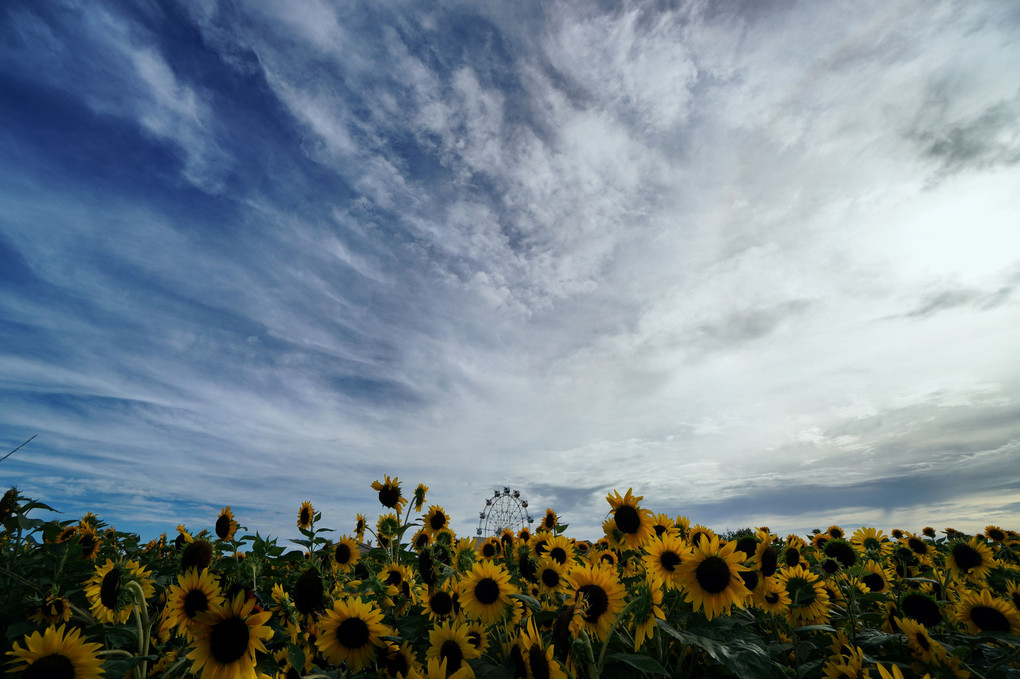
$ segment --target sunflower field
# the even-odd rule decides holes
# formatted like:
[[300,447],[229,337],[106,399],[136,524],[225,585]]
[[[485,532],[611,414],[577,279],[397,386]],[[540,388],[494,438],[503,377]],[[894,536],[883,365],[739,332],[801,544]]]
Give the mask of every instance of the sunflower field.
[[991,525],[979,536],[929,528],[915,532],[861,528],[848,535],[836,525],[809,535],[777,536],[766,527],[718,534],[683,517],[652,513],[631,490],[609,494],[603,538],[594,542],[571,539],[553,509],[547,509],[536,531],[509,532],[483,540],[458,537],[444,508],[427,502],[425,485],[406,495],[398,479],[386,476],[372,485],[384,510],[373,529],[359,513],[345,535],[327,525],[308,501],[297,510],[297,547],[243,529],[227,506],[211,526],[197,530],[183,525],[147,544],[89,514],[76,521],[45,521],[30,515],[50,508],[11,489],[0,500],[0,633],[5,676],[38,679],[134,678],[275,679],[361,677],[423,678],[712,677],[769,678],[1020,677],[1020,535]]

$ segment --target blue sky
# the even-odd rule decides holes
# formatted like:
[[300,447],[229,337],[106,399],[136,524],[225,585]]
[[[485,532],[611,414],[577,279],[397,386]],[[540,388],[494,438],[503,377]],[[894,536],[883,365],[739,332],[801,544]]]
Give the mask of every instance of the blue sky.
[[7,450],[38,437],[0,466],[0,480],[75,517],[91,509],[118,527],[151,536],[175,526],[210,527],[224,504],[249,528],[291,538],[299,504],[310,499],[329,526],[349,532],[356,512],[378,513],[371,482],[389,473],[409,491],[420,481],[453,516],[458,533],[473,534],[485,497],[504,484],[520,489],[536,513],[553,506],[579,537],[597,537],[610,490],[633,488],[646,507],[721,529],[765,524],[782,533],[840,524],[890,528],[1020,526],[1020,48],[1020,7],[1012,3],[763,2],[607,3],[304,3],[24,2],[0,5],[0,444]]

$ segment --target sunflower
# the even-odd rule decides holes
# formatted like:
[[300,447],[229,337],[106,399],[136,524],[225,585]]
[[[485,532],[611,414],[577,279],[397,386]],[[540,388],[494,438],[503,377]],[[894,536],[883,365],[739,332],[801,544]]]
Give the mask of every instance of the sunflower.
[[255,652],[267,652],[263,643],[274,635],[272,629],[264,624],[273,615],[268,611],[252,614],[256,599],[246,599],[244,592],[239,592],[231,602],[225,602],[198,616],[192,629],[195,639],[192,650],[186,657],[193,661],[191,672],[197,675],[201,670],[201,679],[230,679],[255,676]]
[[664,513],[660,513],[653,516],[652,521],[652,528],[656,536],[661,538],[665,534],[669,533],[680,537],[680,530],[669,516]]
[[429,662],[445,663],[451,677],[466,668],[467,672],[460,676],[474,677],[473,669],[467,664],[466,660],[480,657],[480,652],[468,638],[468,629],[466,625],[455,623],[441,623],[428,633],[430,645],[426,653],[426,657]]
[[775,574],[778,567],[779,553],[777,549],[772,545],[771,541],[763,540],[758,543],[753,559],[763,577],[770,577]]
[[67,525],[62,528],[54,538],[54,543],[64,543],[68,541],[77,534],[78,526],[74,525]]
[[841,538],[832,538],[825,543],[822,549],[823,553],[828,557],[835,560],[844,568],[849,568],[856,564],[857,560],[857,555],[852,545]]
[[102,662],[98,655],[99,650],[104,646],[100,643],[87,642],[82,638],[80,630],[62,625],[57,627],[49,626],[41,633],[37,631],[25,636],[23,640],[25,644],[24,649],[16,641],[7,655],[13,656],[8,672],[20,672],[22,677],[28,678],[63,679],[97,679],[103,676]]
[[429,489],[429,487],[420,482],[413,493],[413,499],[412,497],[413,507],[415,512],[420,512],[424,504],[426,495]]
[[396,679],[409,676],[411,672],[420,673],[420,666],[416,658],[410,642],[406,641],[399,645],[391,641],[387,641],[384,649],[379,652],[377,660],[379,669],[384,676]]
[[359,542],[364,542],[364,534],[367,527],[367,520],[365,516],[359,513],[356,516],[355,536]]
[[64,598],[57,596],[47,596],[43,602],[31,616],[30,619],[40,625],[54,625],[60,623],[65,623],[69,621],[71,617],[71,610],[69,602]]
[[638,652],[645,640],[651,639],[660,619],[665,619],[665,614],[660,608],[663,598],[662,584],[654,577],[650,579],[645,578],[638,582],[632,591],[634,597],[630,600],[634,607],[631,612],[634,641],[634,653]]
[[328,610],[319,618],[315,645],[328,662],[337,665],[345,662],[349,671],[356,673],[366,666],[373,656],[376,648],[385,647],[382,637],[393,633],[383,622],[383,613],[373,605],[356,597],[342,599],[335,601],[332,608]]
[[540,591],[545,594],[552,595],[565,590],[567,583],[565,576],[565,568],[556,561],[551,559],[543,559],[537,570],[537,580]]
[[688,529],[686,540],[688,545],[695,546],[699,543],[702,537],[708,538],[710,540],[717,535],[711,529],[700,524],[696,524]]
[[177,584],[170,586],[166,607],[169,626],[176,626],[179,634],[192,639],[191,628],[198,616],[224,603],[220,585],[208,570],[200,570],[193,568],[177,577]]
[[960,599],[954,607],[954,619],[966,627],[971,634],[975,634],[992,631],[1013,634],[1020,632],[1020,620],[1014,607],[1009,603],[992,595],[988,589],[984,589],[979,593],[971,591],[964,592]]
[[212,561],[213,553],[212,544],[205,540],[193,540],[183,549],[181,559],[181,571],[184,572],[192,568],[203,569],[209,567]]
[[687,549],[681,538],[669,533],[665,533],[658,539],[651,540],[645,545],[646,553],[643,558],[646,571],[661,580],[668,589],[677,589],[681,586],[680,575],[678,567],[687,555]]
[[899,608],[903,616],[914,620],[930,628],[942,623],[943,615],[941,607],[930,594],[918,590],[904,593],[900,600]]
[[413,550],[421,552],[431,544],[432,538],[424,528],[420,528],[415,532],[410,541],[410,545]]
[[488,625],[501,618],[510,602],[509,594],[514,591],[509,574],[503,566],[490,561],[480,561],[473,566],[471,572],[462,579],[460,602],[469,617],[480,620]]
[[480,544],[478,550],[479,556],[483,559],[490,560],[498,557],[502,550],[502,543],[497,537],[490,537]]
[[[633,549],[640,549],[641,545],[656,533],[653,527],[654,517],[651,511],[640,508],[639,503],[643,496],[634,496],[630,487],[623,497],[616,490],[606,498],[612,508],[612,520],[605,523],[613,525],[611,529],[605,531],[607,536],[610,540]],[[604,524],[604,529],[608,526]]]
[[571,539],[563,535],[555,535],[548,538],[546,542],[546,556],[568,569],[573,565],[576,560],[573,544]]
[[1020,582],[1011,581],[1007,583],[1007,594],[1018,614],[1020,614]]
[[890,664],[891,670],[887,670],[884,665],[880,664],[876,665],[879,673],[880,679],[905,679],[905,678],[898,666],[894,664]]
[[327,604],[324,584],[319,570],[314,565],[307,568],[298,578],[292,590],[291,597],[299,613],[306,615],[313,615],[323,610]]
[[423,588],[421,599],[424,604],[425,609],[430,619],[434,622],[438,622],[450,619],[456,615],[455,607],[454,592],[450,587],[447,580],[447,583],[433,589],[429,592]]
[[990,548],[975,536],[969,542],[957,541],[949,545],[949,552],[946,556],[946,564],[950,569],[954,578],[967,580],[974,583],[982,583],[989,572],[993,557]]
[[859,647],[855,649],[848,649],[843,653],[829,659],[823,669],[823,679],[866,679],[869,675],[863,668],[863,651]]
[[85,586],[85,593],[91,605],[91,612],[100,623],[118,624],[126,622],[131,615],[134,596],[125,585],[129,581],[136,581],[141,587],[146,600],[154,595],[154,586],[149,578],[150,572],[139,565],[138,561],[130,561],[126,563],[116,563],[108,558],[105,564],[97,568],[93,576]]
[[984,534],[987,539],[999,543],[1004,542],[1007,536],[1005,531],[1000,527],[993,525],[988,525],[985,529]]
[[531,538],[531,532],[529,527],[525,526],[520,529],[517,535],[517,540],[523,544],[526,544]]
[[431,505],[425,518],[423,529],[428,535],[432,536],[444,528],[448,527],[450,518],[445,509],[437,505]]
[[791,624],[798,626],[822,623],[827,618],[829,609],[829,596],[824,587],[824,583],[813,573],[799,566],[784,570],[777,576],[777,580],[783,587],[790,598],[790,609],[788,613]]
[[450,669],[452,663],[447,659],[432,658],[427,661],[424,675],[413,675],[407,679],[471,679],[474,677],[473,670],[468,664],[462,663],[456,671]]
[[926,665],[930,665],[933,661],[933,654],[937,654],[942,647],[939,643],[931,639],[924,625],[909,618],[902,618],[896,617],[895,621],[900,630],[906,637],[906,641],[914,657]]
[[888,570],[883,568],[881,564],[875,561],[869,561],[865,563],[863,572],[860,576],[860,580],[868,589],[868,591],[875,593],[885,593],[889,592],[894,575]]
[[554,658],[554,646],[544,643],[540,634],[535,627],[533,620],[529,620],[527,626],[520,630],[518,641],[525,666],[527,679],[567,679],[567,676],[560,664]]
[[341,572],[347,572],[357,564],[360,556],[360,551],[356,540],[344,534],[332,547],[332,563],[334,568]]
[[479,657],[487,651],[489,639],[486,626],[482,623],[478,621],[469,621],[465,623],[466,634],[468,641],[477,650]]
[[818,533],[812,536],[811,544],[814,548],[820,550],[824,547],[825,543],[832,539],[828,533]]
[[614,568],[602,564],[593,566],[577,565],[567,573],[567,579],[571,594],[566,606],[574,611],[574,619],[572,626],[594,634],[600,641],[605,641],[616,617],[624,608],[625,587],[620,581]]
[[238,525],[234,518],[230,506],[226,506],[221,511],[215,523],[215,531],[219,540],[226,541],[232,541]]
[[100,550],[101,544],[101,540],[94,529],[88,524],[80,524],[77,533],[78,543],[81,548],[81,558],[89,560],[95,559]]
[[395,477],[391,480],[389,476],[385,474],[383,483],[377,480],[373,482],[371,487],[378,492],[378,499],[383,506],[393,510],[399,514],[403,509],[406,499],[402,495],[399,480]]
[[310,501],[304,501],[301,505],[297,517],[297,526],[302,529],[311,529],[312,526],[315,519],[315,511]]
[[556,512],[551,508],[547,508],[539,527],[538,531],[552,531],[559,523],[559,518]]
[[728,611],[731,605],[742,607],[750,593],[738,573],[747,569],[740,564],[740,557],[743,553],[735,552],[735,543],[731,542],[721,546],[717,535],[710,538],[702,537],[699,543],[691,549],[678,568],[680,581],[685,588],[685,599],[693,605],[695,611],[704,609],[705,616],[710,620],[717,615]]
[[904,536],[900,542],[905,545],[919,557],[924,560],[928,559],[934,551],[932,545],[924,540],[922,536],[918,536],[908,532]]
[[764,611],[777,615],[785,615],[789,610],[791,602],[790,597],[783,584],[774,577],[763,578],[762,586],[754,591],[754,601]]

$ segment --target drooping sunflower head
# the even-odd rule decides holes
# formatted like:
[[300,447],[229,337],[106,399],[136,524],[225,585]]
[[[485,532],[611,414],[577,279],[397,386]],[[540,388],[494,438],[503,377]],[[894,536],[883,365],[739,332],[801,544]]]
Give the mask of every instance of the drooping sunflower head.
[[429,489],[430,488],[422,483],[419,483],[416,488],[413,494],[413,507],[415,512],[420,512],[424,504],[426,495]]
[[303,501],[297,515],[297,526],[302,529],[309,529],[311,528],[316,517],[314,509],[310,501]]
[[8,655],[13,656],[8,672],[19,672],[21,677],[28,679],[98,679],[103,676],[102,664],[98,652],[104,646],[100,643],[86,642],[78,629],[67,627],[63,623],[57,627],[49,626],[42,632],[37,631],[23,637],[24,647],[15,641]]
[[238,525],[235,520],[230,506],[226,506],[221,511],[215,523],[215,532],[219,540],[226,541],[231,541]]
[[15,485],[6,491],[0,499],[0,524],[5,523],[13,514],[16,508],[19,495],[19,490]]
[[932,538],[932,539],[936,538],[936,532],[934,528],[930,526],[927,526],[922,529],[922,533],[925,537]]
[[392,480],[388,475],[385,475],[383,483],[377,480],[372,483],[372,488],[378,492],[378,498],[381,504],[385,507],[393,510],[398,513],[402,510],[406,502],[406,498],[403,498],[399,480],[395,476]]
[[364,541],[364,534],[367,527],[367,521],[366,517],[359,513],[356,516],[355,534],[358,541]]
[[137,561],[117,562],[107,559],[105,563],[97,568],[94,574],[85,587],[85,593],[90,603],[93,615],[101,622],[112,624],[120,624],[126,622],[131,615],[134,596],[131,589],[126,586],[129,581],[135,581],[140,585],[146,598],[153,596],[154,588],[147,569],[142,568]]
[[207,540],[195,540],[187,544],[182,552],[181,559],[181,571],[186,572],[192,568],[196,568],[200,570],[209,567],[211,563],[213,555],[213,547]]
[[54,542],[59,544],[67,542],[77,534],[78,529],[77,525],[72,524],[63,527],[57,534],[54,539]]
[[298,611],[305,615],[312,615],[324,609],[326,604],[325,590],[321,575],[315,566],[309,566],[302,574],[295,583],[292,592],[292,599]]
[[850,568],[856,564],[857,560],[857,555],[852,545],[847,541],[840,538],[832,538],[825,543],[822,550],[826,556],[836,561],[844,568]]
[[78,527],[77,535],[78,537],[78,543],[81,548],[81,558],[91,560],[95,559],[99,552],[102,544],[101,539],[93,528],[87,524],[83,524]]

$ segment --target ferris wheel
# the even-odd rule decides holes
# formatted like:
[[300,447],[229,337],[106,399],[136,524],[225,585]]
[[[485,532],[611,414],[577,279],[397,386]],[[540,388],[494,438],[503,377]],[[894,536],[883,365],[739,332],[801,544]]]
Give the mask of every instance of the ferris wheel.
[[494,490],[492,496],[486,498],[483,510],[479,512],[479,522],[476,534],[482,537],[499,536],[505,529],[509,529],[516,533],[535,521],[528,512],[528,501],[522,497],[520,491],[505,486],[500,490]]

